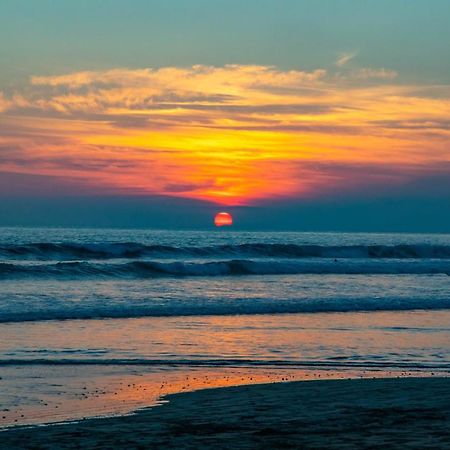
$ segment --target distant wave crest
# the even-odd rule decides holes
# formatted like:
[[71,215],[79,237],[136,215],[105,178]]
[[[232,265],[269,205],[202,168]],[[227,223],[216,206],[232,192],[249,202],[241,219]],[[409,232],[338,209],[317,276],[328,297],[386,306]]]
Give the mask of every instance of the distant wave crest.
[[201,247],[188,246],[148,245],[137,243],[97,243],[89,244],[67,243],[44,243],[17,245],[0,245],[0,256],[10,259],[69,260],[106,259],[123,258],[136,259],[148,257],[163,258],[203,257],[201,258],[242,257],[323,258],[371,258],[420,259],[427,258],[450,259],[450,246],[444,245],[360,245],[334,246],[283,244],[251,243],[231,245],[220,245]]

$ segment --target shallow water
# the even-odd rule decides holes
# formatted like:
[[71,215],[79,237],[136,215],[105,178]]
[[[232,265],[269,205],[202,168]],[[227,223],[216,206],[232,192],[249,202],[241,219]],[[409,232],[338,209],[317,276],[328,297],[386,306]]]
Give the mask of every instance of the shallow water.
[[0,366],[17,365],[59,365],[76,364],[153,366],[167,364],[188,367],[198,366],[207,367],[319,367],[346,368],[435,369],[450,370],[450,311],[409,311],[405,312],[386,312],[246,315],[232,316],[153,317],[134,319],[83,320],[14,323],[0,324],[0,333],[9,339],[0,341]]

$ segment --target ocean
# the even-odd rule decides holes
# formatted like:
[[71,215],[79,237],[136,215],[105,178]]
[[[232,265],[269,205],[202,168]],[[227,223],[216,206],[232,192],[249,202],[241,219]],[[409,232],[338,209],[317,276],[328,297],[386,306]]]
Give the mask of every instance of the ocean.
[[[145,382],[153,402],[159,395],[154,386],[164,384],[176,391],[187,376],[213,385],[291,378],[339,376],[425,375],[450,374],[450,235],[274,232],[242,232],[220,229],[208,231],[0,228],[0,353],[0,404],[3,408],[0,425],[46,422],[127,411],[151,403],[148,396],[131,388]],[[183,386],[187,389],[202,387],[199,381]]]

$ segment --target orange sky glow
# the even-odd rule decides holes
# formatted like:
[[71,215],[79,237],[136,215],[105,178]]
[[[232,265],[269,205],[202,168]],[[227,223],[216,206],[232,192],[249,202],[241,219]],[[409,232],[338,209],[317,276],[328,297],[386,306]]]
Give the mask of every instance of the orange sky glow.
[[93,194],[162,195],[205,200],[224,205],[247,205],[270,199],[299,197],[303,198],[316,197],[336,189],[354,190],[365,184],[380,185],[400,185],[415,177],[447,172],[449,163],[450,87],[445,85],[412,85],[398,81],[401,75],[384,68],[345,69],[346,59],[341,57],[333,70],[318,69],[313,71],[285,70],[269,66],[228,65],[220,67],[197,65],[189,67],[164,67],[157,69],[119,69],[79,72],[50,76],[33,76],[25,85],[0,93],[1,145],[0,171],[62,178],[88,187]]

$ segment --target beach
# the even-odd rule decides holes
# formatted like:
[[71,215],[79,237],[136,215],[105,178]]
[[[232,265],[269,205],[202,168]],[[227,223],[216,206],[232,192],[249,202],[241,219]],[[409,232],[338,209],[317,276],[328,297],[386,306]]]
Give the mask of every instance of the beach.
[[276,383],[203,390],[171,395],[165,398],[167,402],[158,407],[141,410],[131,415],[109,418],[84,420],[80,422],[28,428],[19,427],[1,432],[2,449],[124,448],[133,449],[156,448],[198,449],[207,448],[280,448],[325,449],[450,449],[450,378],[397,378],[391,379],[337,380]]

